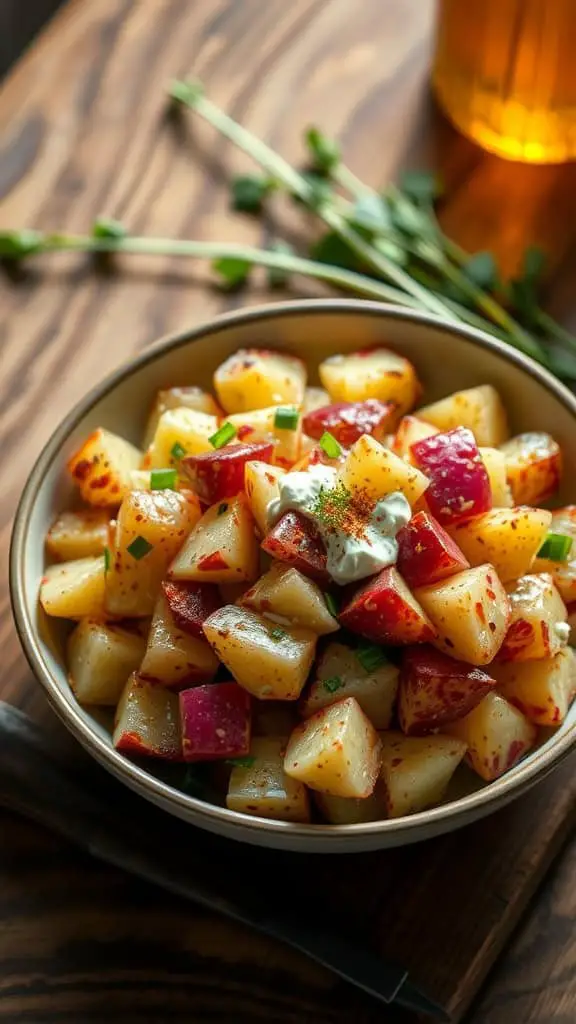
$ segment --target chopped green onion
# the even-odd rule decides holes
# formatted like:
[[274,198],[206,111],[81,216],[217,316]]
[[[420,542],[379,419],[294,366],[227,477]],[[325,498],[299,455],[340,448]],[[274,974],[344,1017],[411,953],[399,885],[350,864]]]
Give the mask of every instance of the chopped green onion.
[[297,409],[290,407],[281,407],[276,410],[274,421],[274,427],[279,429],[294,430],[297,428],[299,417],[299,413]]
[[220,516],[224,514],[228,509],[229,505],[225,502],[224,502],[219,505],[217,512],[217,515]]
[[177,470],[170,468],[164,469],[152,469],[150,475],[150,486],[152,490],[175,489],[177,480]]
[[337,617],[339,612],[338,605],[334,596],[330,592],[325,592],[324,596],[327,608],[332,616]]
[[255,762],[256,758],[248,755],[230,759],[226,759],[225,763],[234,767],[249,768],[253,766]]
[[537,554],[537,557],[544,558],[557,562],[562,562],[566,561],[571,551],[573,541],[571,537],[561,534],[549,533],[546,537],[542,545]]
[[175,460],[179,460],[183,458],[186,454],[186,450],[179,442],[175,442],[171,450],[171,455]]
[[320,446],[329,458],[338,458],[342,452],[342,447],[333,435],[329,432],[324,432],[319,441]]
[[382,649],[376,645],[366,644],[357,648],[356,655],[358,660],[367,673],[371,673],[386,663],[387,659]]
[[152,550],[153,546],[148,540],[140,535],[138,535],[127,548],[128,553],[136,560],[140,560]]
[[104,549],[104,570],[106,574],[110,570],[111,560],[110,548],[107,545]]
[[344,685],[343,681],[339,676],[335,676],[327,679],[323,681],[323,686],[330,694],[335,692]]
[[229,422],[225,422],[218,430],[215,434],[208,438],[210,444],[217,450],[227,444],[230,440],[236,436],[236,428]]
[[279,627],[275,627],[270,631],[270,635],[271,639],[275,642],[280,642],[287,637],[287,633]]

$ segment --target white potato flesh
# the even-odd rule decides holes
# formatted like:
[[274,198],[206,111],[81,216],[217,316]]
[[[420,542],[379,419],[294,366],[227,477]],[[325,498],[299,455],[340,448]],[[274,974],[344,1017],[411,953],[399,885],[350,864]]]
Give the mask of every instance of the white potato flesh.
[[153,440],[160,418],[166,411],[181,408],[186,408],[218,417],[222,415],[222,411],[217,404],[212,395],[195,386],[177,387],[158,391],[147,424],[143,445],[144,450],[148,449]]
[[257,737],[252,739],[249,756],[246,760],[246,766],[236,765],[231,772],[226,800],[226,805],[229,809],[243,813],[271,819],[305,823],[310,820],[309,797],[305,786],[285,773],[283,763],[286,740],[279,737]]
[[300,405],[303,401],[307,375],[304,362],[298,358],[282,352],[253,349],[240,349],[219,366],[214,375],[214,384],[219,401],[227,413],[233,414],[279,404]]
[[478,445],[497,447],[509,437],[506,413],[500,397],[495,388],[490,385],[484,385],[454,393],[430,405],[420,408],[417,412],[418,417],[432,424],[442,431],[447,431],[460,427],[469,428],[473,433]]
[[385,819],[388,816],[384,789],[377,783],[373,793],[364,799],[356,798],[346,798],[316,791],[314,795],[314,801],[324,819],[330,824],[337,825],[358,824]]
[[273,618],[277,617],[288,624],[305,627],[320,636],[339,630],[338,621],[329,612],[323,592],[315,582],[305,576],[296,569],[276,562],[251,588],[244,593],[239,603],[244,606]]
[[564,721],[576,689],[576,658],[573,650],[566,647],[552,657],[531,661],[502,664],[496,663],[491,669],[492,675],[496,678],[501,695],[514,706],[532,722],[540,726],[558,726]]
[[331,400],[327,391],[319,387],[306,387],[304,395],[304,399],[302,405],[302,412],[304,415],[331,404]]
[[60,514],[53,523],[46,536],[46,547],[49,554],[60,561],[69,561],[103,554],[108,542],[109,513],[106,509],[94,508],[75,511],[66,511]]
[[296,425],[293,429],[287,429],[276,425],[276,417],[280,406],[272,406],[229,416],[228,420],[235,428],[237,432],[236,440],[246,443],[264,442],[274,444],[273,462],[279,466],[289,467],[300,458],[302,437],[302,416],[295,406],[285,406],[299,413]]
[[519,710],[497,693],[492,692],[485,697],[475,709],[463,718],[444,727],[446,732],[462,740],[468,746],[466,760],[475,772],[486,781],[493,781],[514,766],[534,744],[536,737],[536,728]]
[[168,409],[161,415],[152,441],[144,457],[142,468],[146,469],[167,468],[178,468],[182,456],[181,448],[187,456],[214,450],[209,440],[218,430],[218,420],[216,416],[186,408]]
[[177,580],[188,580],[200,582],[228,583],[251,582],[258,578],[260,549],[255,532],[255,524],[246,497],[242,494],[223,503],[219,501],[208,509],[191,532],[169,570],[169,578]]
[[149,632],[146,650],[138,673],[142,678],[159,683],[169,688],[177,688],[185,684],[205,683],[212,680],[218,668],[218,661],[208,643],[183,632],[175,623],[164,595],[160,594],[157,600]]
[[423,737],[407,737],[398,732],[384,732],[380,737],[382,746],[380,778],[384,789],[388,817],[395,818],[416,813],[441,801],[452,776],[466,752],[466,743],[456,738],[440,734]]
[[356,499],[363,502],[374,502],[393,492],[402,492],[412,507],[424,493],[429,484],[428,478],[418,469],[384,447],[370,435],[364,435],[355,442],[338,474],[340,480]]
[[238,683],[256,697],[263,700],[297,700],[308,676],[315,655],[316,635],[310,631],[298,627],[282,626],[248,609],[232,605],[228,605],[212,613],[204,623],[203,627],[205,635],[220,661],[224,663]]
[[269,503],[279,497],[279,481],[286,471],[283,467],[269,465],[260,461],[252,461],[245,464],[245,490],[251,510],[260,532],[264,536],[268,531],[267,510]]
[[141,465],[142,452],[126,440],[106,430],[99,428],[91,434],[68,461],[67,468],[78,486],[82,498],[90,505],[104,507],[117,507],[131,486],[130,473]]
[[415,466],[415,461],[411,451],[411,445],[435,435],[439,432],[437,428],[412,415],[405,415],[399,424],[389,446],[396,455]]
[[509,508],[513,506],[514,502],[510,488],[507,481],[506,460],[502,451],[492,447],[480,447],[479,452],[486,469],[489,478],[493,508]]
[[67,647],[67,657],[70,685],[79,702],[85,704],[116,706],[129,676],[140,666],[146,645],[145,639],[136,632],[132,632],[115,625],[110,625],[84,618],[69,636]]
[[516,504],[539,505],[554,494],[559,485],[562,472],[562,454],[559,446],[552,436],[544,432],[530,432],[514,437],[500,447],[505,458],[508,482]]
[[506,587],[511,606],[511,617],[509,627],[499,655],[499,660],[522,661],[552,657],[569,642],[570,628],[567,622],[567,609],[550,575],[546,573],[526,575]]
[[492,565],[485,564],[459,573],[440,582],[415,589],[414,595],[439,633],[432,643],[449,655],[473,665],[485,665],[493,660],[500,648],[506,634],[510,617],[510,605],[508,596]]
[[115,724],[112,741],[115,748],[126,754],[152,756],[167,760],[181,760],[181,734],[178,695],[161,686],[142,680],[135,673],[128,681],[120,699],[115,716]]
[[553,511],[549,529],[551,533],[563,535],[571,538],[573,543],[567,559],[562,562],[555,562],[547,559],[536,557],[532,567],[532,572],[548,572],[552,577],[564,601],[568,604],[576,601],[576,505],[571,505]]
[[80,619],[86,617],[105,618],[105,565],[103,555],[56,564],[46,568],[40,585],[39,600],[45,612],[50,616],[71,619]]
[[371,671],[367,671],[358,659],[357,652],[340,643],[332,642],[325,648],[316,670],[316,678],[301,700],[299,710],[303,717],[307,718],[321,709],[349,697],[354,697],[375,728],[379,730],[388,728],[391,721],[398,689],[399,669],[389,662]]
[[522,506],[512,508],[496,508],[466,521],[449,527],[448,531],[473,567],[489,561],[494,567],[503,583],[514,580],[530,572],[536,555],[542,544],[550,527],[552,516],[550,511]]
[[421,392],[421,388],[414,367],[408,360],[394,352],[384,348],[375,348],[345,355],[335,355],[322,362],[319,367],[319,373],[322,384],[329,394],[332,402],[353,401],[362,401],[373,398],[383,401],[394,401],[397,405],[399,415],[406,413],[413,407]]

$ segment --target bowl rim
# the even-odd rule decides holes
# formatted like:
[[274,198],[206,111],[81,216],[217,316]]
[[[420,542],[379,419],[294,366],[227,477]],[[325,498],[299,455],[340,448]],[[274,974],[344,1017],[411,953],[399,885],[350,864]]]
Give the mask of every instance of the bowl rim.
[[120,365],[86,393],[63,418],[41,450],[29,474],[16,509],[10,545],[9,566],[9,588],[16,629],[30,668],[45,692],[50,705],[72,734],[98,761],[130,787],[164,805],[176,806],[183,817],[191,816],[199,823],[205,818],[214,832],[224,823],[228,833],[245,831],[279,837],[283,834],[330,847],[330,836],[353,840],[404,833],[408,842],[416,839],[424,826],[440,825],[448,819],[464,824],[471,812],[476,818],[512,798],[558,766],[576,745],[576,723],[555,743],[534,753],[529,762],[520,762],[515,770],[469,794],[409,816],[356,824],[335,825],[294,823],[253,816],[208,803],[172,787],[117,751],[83,719],[80,707],[68,702],[43,656],[37,630],[24,597],[24,565],[31,518],[37,494],[47,471],[58,458],[61,447],[78,422],[102,399],[136,371],[166,353],[223,330],[263,320],[322,314],[352,314],[404,321],[417,326],[432,327],[457,336],[495,354],[532,376],[576,417],[576,397],[548,371],[529,357],[491,336],[459,322],[446,321],[428,312],[362,299],[296,299],[227,311],[199,325],[167,334]]

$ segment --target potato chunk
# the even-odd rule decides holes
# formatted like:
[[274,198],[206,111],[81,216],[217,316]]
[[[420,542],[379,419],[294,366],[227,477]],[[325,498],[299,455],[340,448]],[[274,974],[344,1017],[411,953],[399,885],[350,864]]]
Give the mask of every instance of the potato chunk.
[[191,636],[175,624],[165,597],[161,592],[157,600],[150,628],[146,650],[139,672],[142,678],[157,682],[167,687],[176,688],[189,683],[202,683],[212,680],[218,668],[218,660],[209,646],[205,641]]
[[195,386],[186,386],[160,390],[157,394],[147,424],[143,446],[146,451],[152,442],[157,429],[160,418],[166,411],[180,408],[184,408],[218,417],[222,415],[222,411],[218,406],[212,395]]
[[213,450],[209,439],[218,430],[218,419],[214,416],[186,408],[168,409],[161,415],[152,441],[144,457],[143,468],[147,469],[179,467],[179,460],[185,455],[191,455]]
[[497,681],[500,694],[531,721],[540,726],[559,726],[565,718],[576,690],[576,658],[573,650],[566,647],[552,657],[519,663],[495,664],[491,669]]
[[562,470],[562,454],[559,446],[552,436],[543,432],[530,432],[514,437],[500,447],[505,458],[507,477],[515,504],[539,505],[553,495],[559,486]]
[[219,366],[214,375],[214,384],[220,403],[227,413],[233,414],[279,404],[300,405],[303,401],[306,382],[306,368],[303,361],[286,353],[255,349],[240,349]]
[[492,781],[513,767],[534,744],[536,737],[536,728],[513,705],[496,693],[489,693],[476,708],[465,717],[445,727],[447,733],[462,740],[468,747],[466,760],[476,773],[486,781]]
[[405,415],[399,423],[390,446],[394,453],[412,465],[415,465],[414,458],[411,452],[412,445],[419,441],[434,435],[439,432],[437,428],[412,415]]
[[321,382],[328,392],[332,402],[351,401],[362,401],[372,398],[384,401],[391,400],[397,404],[399,416],[410,410],[421,393],[421,387],[412,364],[402,356],[385,348],[373,348],[359,351],[348,355],[333,355],[320,364],[319,371]]
[[505,441],[508,436],[507,418],[505,410],[499,395],[495,388],[490,385],[485,385],[457,392],[430,405],[420,408],[417,412],[417,417],[432,424],[442,431],[446,431],[461,427],[468,427],[473,433],[478,445],[497,447]]
[[371,671],[365,669],[358,657],[358,652],[340,643],[333,642],[326,647],[318,664],[315,680],[300,702],[299,709],[303,717],[307,718],[321,709],[349,697],[354,697],[376,729],[385,729],[389,727],[391,720],[398,687],[399,669],[388,661]]
[[316,635],[310,631],[295,627],[282,626],[247,609],[228,604],[214,613],[204,622],[204,634],[219,658],[226,666],[239,684],[261,700],[297,700],[304,685],[314,658]]
[[68,461],[68,469],[79,488],[82,497],[89,505],[108,507],[118,506],[131,486],[130,472],[139,468],[143,454],[132,444],[109,431],[99,428],[90,435],[79,449]]
[[254,518],[262,536],[268,532],[267,511],[268,504],[279,497],[279,480],[285,474],[286,470],[278,466],[271,466],[261,461],[251,461],[245,465],[245,489],[249,504]]
[[284,407],[275,405],[229,416],[228,421],[237,429],[237,439],[244,443],[271,443],[275,446],[271,462],[289,468],[301,455],[302,429],[302,417],[298,410],[292,405],[285,407],[298,413],[296,425],[290,429],[277,425],[277,413]]
[[426,737],[407,737],[397,732],[381,733],[381,777],[384,787],[388,818],[396,818],[415,813],[441,801],[450,780],[466,751],[466,744],[460,740],[440,734]]
[[373,792],[379,772],[380,742],[376,731],[354,698],[350,697],[319,711],[296,728],[289,739],[284,762],[284,769],[288,775],[303,782],[312,789],[343,797],[366,798]]
[[550,575],[545,573],[526,575],[506,587],[511,606],[511,620],[504,642],[498,655],[499,660],[522,661],[551,657],[563,648],[569,642],[570,628],[567,623],[567,612],[566,607]]
[[503,583],[516,579],[528,573],[549,529],[552,518],[551,512],[526,506],[517,506],[513,508],[497,508],[461,523],[454,524],[448,531],[471,564],[477,566],[487,561],[493,565]]
[[369,435],[363,435],[352,447],[339,473],[339,478],[356,499],[366,502],[374,502],[393,492],[401,491],[410,504],[414,505],[428,487],[429,481],[425,475],[383,446]]
[[564,601],[568,604],[576,601],[576,505],[570,505],[553,511],[550,526],[550,532],[567,536],[573,539],[572,548],[565,562],[557,562],[538,557],[533,562],[532,571],[538,573],[546,572],[550,574]]
[[114,625],[108,625],[88,619],[83,619],[69,637],[67,649],[70,685],[80,703],[116,706],[129,676],[139,667],[147,643],[142,636]]
[[54,565],[46,568],[40,585],[39,600],[45,612],[50,616],[77,619],[88,617],[100,618],[105,617],[105,559],[101,556],[75,560]]
[[455,660],[427,645],[418,645],[404,650],[400,680],[398,716],[402,731],[407,735],[425,735],[441,729],[443,725],[466,715],[496,686],[495,679],[486,672],[465,662]]
[[322,816],[328,823],[336,825],[358,824],[385,819],[387,815],[387,810],[384,789],[378,782],[373,792],[368,798],[345,798],[317,791],[314,794],[314,801]]
[[103,554],[108,542],[109,514],[105,509],[94,508],[75,511],[65,511],[58,516],[50,528],[46,537],[46,547],[49,554],[60,561],[69,561]]
[[472,665],[485,665],[492,661],[500,648],[507,630],[510,616],[510,606],[507,594],[492,565],[486,564],[462,572],[439,582],[415,589],[414,594],[438,632],[438,637],[431,642],[452,657],[467,662]]
[[292,625],[301,626],[319,635],[335,632],[340,628],[338,622],[329,611],[323,593],[317,584],[294,568],[284,564],[276,563],[241,597],[239,604],[271,617],[278,617]]
[[249,757],[245,764],[240,764],[234,767],[231,773],[226,801],[226,805],[229,809],[243,813],[278,820],[283,820],[303,823],[310,821],[310,811],[308,794],[305,786],[285,773],[283,764],[284,760],[285,740],[277,737],[257,737],[252,740]]
[[214,504],[204,514],[192,531],[169,569],[169,577],[176,580],[188,580],[219,583],[253,581],[258,577],[259,548],[253,519],[245,496],[241,494],[228,501]]
[[492,504],[494,508],[511,508],[515,504],[507,481],[506,458],[501,450],[491,447],[480,447],[479,451],[488,475],[492,498]]
[[166,760],[180,760],[182,756],[178,696],[163,687],[142,680],[135,673],[127,682],[116,711],[113,744],[116,749],[128,755],[157,757]]

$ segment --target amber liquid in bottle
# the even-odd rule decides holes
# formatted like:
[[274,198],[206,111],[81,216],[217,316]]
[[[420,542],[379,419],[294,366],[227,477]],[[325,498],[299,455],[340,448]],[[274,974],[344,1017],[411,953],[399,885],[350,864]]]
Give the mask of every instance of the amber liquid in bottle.
[[437,44],[433,75],[433,87],[441,105],[458,128],[485,148],[510,159],[536,163],[557,163],[576,158],[576,0],[439,0]]

